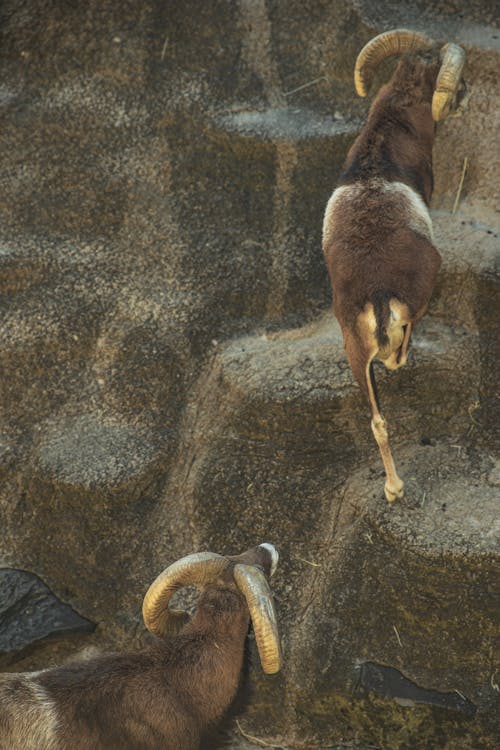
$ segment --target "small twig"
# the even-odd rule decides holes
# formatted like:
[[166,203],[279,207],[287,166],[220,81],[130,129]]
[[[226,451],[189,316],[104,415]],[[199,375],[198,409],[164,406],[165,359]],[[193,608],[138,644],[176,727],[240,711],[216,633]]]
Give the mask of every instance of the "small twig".
[[328,80],[326,76],[322,76],[318,78],[308,82],[298,87],[287,92],[284,92],[284,96],[288,96],[298,92],[315,84],[323,80]]
[[165,39],[162,49],[160,59],[162,62],[164,59],[165,55],[168,44],[168,35]]
[[458,694],[464,701],[465,702],[467,702],[467,700],[465,696],[457,689],[454,689],[454,692]]
[[468,164],[468,157],[465,157],[464,159],[461,177],[459,185],[452,210],[452,215],[456,212],[460,198],[461,193]]
[[480,426],[478,421],[476,421],[472,415],[472,414],[480,408],[480,401],[476,401],[469,405],[468,409],[468,413],[471,420],[474,425]]
[[401,640],[397,629],[395,625],[392,626],[397,638],[398,643],[401,648],[403,648],[403,645]]
[[500,687],[499,685],[494,678],[494,674],[492,674],[490,678],[490,683],[492,687],[495,691],[500,692]]
[[313,567],[321,567],[321,564],[310,561],[300,556],[296,556],[294,559],[298,560],[307,564]]
[[241,242],[242,247],[258,247],[264,249],[266,247],[264,243],[260,242],[250,239],[246,239]]
[[424,491],[421,503],[421,507],[423,507],[426,499],[426,491]]
[[277,746],[273,744],[267,742],[259,738],[249,734],[244,731],[240,724],[238,720],[236,720],[236,724],[242,736],[249,741],[256,743],[263,747],[276,748]]

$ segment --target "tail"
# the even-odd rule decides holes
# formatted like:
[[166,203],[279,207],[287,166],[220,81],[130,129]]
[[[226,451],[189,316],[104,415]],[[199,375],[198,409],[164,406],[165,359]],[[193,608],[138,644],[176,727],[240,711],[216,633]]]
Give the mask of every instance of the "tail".
[[377,325],[375,333],[379,349],[381,349],[388,346],[390,342],[387,332],[389,323],[390,313],[389,300],[397,296],[391,291],[377,291],[371,296],[370,301],[372,302]]

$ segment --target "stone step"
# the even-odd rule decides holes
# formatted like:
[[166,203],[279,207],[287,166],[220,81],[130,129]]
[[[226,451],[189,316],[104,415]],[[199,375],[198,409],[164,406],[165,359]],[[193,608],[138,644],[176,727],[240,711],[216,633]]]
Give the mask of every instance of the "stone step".
[[[166,495],[182,496],[202,548],[209,543],[239,549],[250,537],[271,539],[280,551],[282,563],[275,587],[287,665],[273,687],[287,696],[283,706],[267,698],[270,689],[256,668],[251,674],[259,687],[245,727],[258,726],[266,742],[280,745],[280,731],[286,725],[287,737],[315,747],[342,735],[373,742],[374,723],[381,728],[379,741],[392,749],[402,746],[409,722],[415,731],[434,736],[438,724],[451,739],[475,738],[476,746],[492,747],[496,679],[491,660],[495,615],[493,588],[498,560],[498,475],[492,456],[476,448],[474,398],[477,391],[477,334],[450,328],[430,317],[415,330],[414,361],[382,382],[381,394],[394,423],[393,451],[407,485],[405,499],[390,506],[384,500],[381,462],[369,429],[366,405],[352,380],[344,358],[339,328],[330,315],[302,329],[240,338],[221,348],[193,397],[193,408],[188,408],[180,457]],[[406,404],[404,427],[396,425]],[[394,396],[395,379],[405,383]],[[470,726],[471,711],[477,718]]]
[[367,0],[359,0],[356,5],[364,21],[382,31],[394,28],[407,27],[428,33],[434,38],[441,38],[458,43],[478,47],[479,49],[500,51],[500,37],[497,30],[498,10],[495,0],[477,0],[459,8],[454,3],[437,3],[432,0],[423,0],[417,4],[403,1],[395,4],[389,0],[384,0],[375,4]]
[[[121,302],[112,314],[103,312],[92,285],[92,270],[82,265],[82,276],[77,293],[68,281],[67,272],[77,261],[79,249],[60,257],[57,267],[43,254],[38,258],[35,244],[21,243],[4,251],[2,282],[10,291],[0,303],[4,311],[0,321],[0,361],[4,385],[2,403],[4,422],[17,431],[33,414],[49,416],[65,402],[76,404],[85,392],[99,408],[117,408],[129,419],[132,406],[135,414],[154,408],[174,429],[173,396],[182,390],[186,356],[178,346],[186,347],[190,316],[200,317],[192,303],[165,289],[160,297],[149,285],[142,292],[142,303],[134,321]],[[495,370],[495,308],[497,230],[488,211],[476,209],[453,215],[444,210],[434,212],[436,240],[443,257],[443,266],[429,312],[414,334],[411,365],[393,376],[377,368],[384,408],[394,437],[439,435],[448,428],[448,417],[456,433],[475,425],[470,415],[493,430],[496,418],[492,382]],[[271,399],[328,400],[332,387],[348,389],[351,382],[338,327],[328,313],[308,327],[267,334],[267,338],[249,337],[243,348],[237,340],[227,350],[228,363],[255,355],[258,377],[268,379],[259,385],[262,394],[274,389]],[[356,420],[344,425],[347,434],[365,435],[360,441],[371,447],[371,437],[366,430],[368,412],[363,402],[355,399]],[[50,276],[51,284],[39,286],[41,276]],[[86,265],[89,251],[85,246],[80,250]],[[164,366],[170,368],[167,379],[160,374]],[[482,402],[481,411],[476,413],[478,399]],[[21,282],[24,290],[12,291]],[[467,395],[460,393],[467,384]]]
[[[74,389],[81,389],[82,378],[88,365],[88,356],[93,345],[99,309],[92,309],[87,299],[73,290],[64,294],[52,284],[38,287],[32,273],[29,279],[24,277],[27,285],[34,284],[22,292],[4,295],[0,302],[0,367],[2,371],[2,389],[0,393],[0,404],[5,422],[32,423],[34,415],[49,414],[61,407]],[[22,263],[17,262],[10,278],[14,280],[23,276]],[[26,260],[24,268],[32,262],[31,254]]]
[[463,325],[472,330],[483,330],[485,319],[494,315],[492,309],[499,304],[497,300],[498,280],[498,239],[500,235],[500,222],[498,216],[494,211],[465,203],[459,211],[454,214],[448,209],[436,209],[431,212],[433,223],[435,243],[442,257],[442,265],[430,305],[428,314],[452,325]]
[[[346,135],[354,136],[358,133],[362,123],[356,118],[345,119],[340,113],[328,116],[303,107],[283,106],[260,110],[238,109],[224,113],[220,113],[215,119],[216,124],[222,129],[228,132],[245,136],[250,136],[263,141],[280,142],[298,142],[306,140],[330,139]],[[317,146],[322,147],[318,142]]]
[[[316,410],[320,414],[334,414],[337,425],[341,422],[348,435],[361,432],[370,412],[353,380],[343,347],[340,327],[330,312],[305,327],[233,340],[223,349],[220,359],[221,375],[229,392],[238,392],[258,419],[267,410],[285,421],[289,418],[286,412],[295,408]],[[471,409],[477,400],[479,372],[477,333],[462,326],[452,327],[430,316],[420,322],[413,335],[408,364],[392,374],[381,365],[375,365],[381,400],[391,429],[397,437],[420,436],[468,431],[472,424]],[[457,379],[458,361],[461,378]]]
[[[379,478],[367,467],[352,474],[341,493],[332,494],[330,511],[324,502],[324,539],[316,538],[314,552],[303,545],[294,553],[320,566],[317,570],[302,563],[302,573],[310,577],[310,588],[293,607],[289,646],[292,672],[285,684],[297,692],[298,705],[304,694],[299,686],[303,674],[310,674],[309,690],[322,698],[300,709],[309,719],[312,733],[325,721],[350,731],[339,690],[352,695],[358,711],[358,739],[370,739],[369,714],[382,724],[384,711],[390,712],[393,729],[385,738],[388,748],[402,745],[408,721],[423,734],[437,721],[452,743],[477,732],[477,746],[492,747],[498,702],[494,657],[496,622],[495,589],[499,571],[500,531],[498,516],[498,472],[492,458],[445,439],[432,446],[407,447],[400,460],[409,477],[405,501],[391,506],[383,502],[375,485]],[[313,645],[327,639],[331,646],[321,660]],[[311,652],[318,658],[317,668],[311,671]],[[312,652],[304,651],[304,643],[310,644]],[[474,727],[469,723],[472,715],[476,717]]]
[[[140,608],[145,587],[149,585],[155,550],[151,542],[151,533],[146,530],[150,523],[156,525],[152,495],[158,492],[172,450],[166,434],[157,433],[139,424],[128,424],[95,411],[83,414],[55,416],[35,426],[31,439],[30,450],[21,467],[18,463],[8,467],[3,478],[3,490],[10,499],[8,513],[2,512],[2,543],[11,545],[10,555],[0,550],[0,561],[35,571],[50,585],[51,589],[90,619],[100,622],[103,616],[114,621],[117,639],[126,638],[137,628],[142,631]],[[127,615],[116,613],[124,605],[116,600],[117,591],[123,584],[124,574],[127,580],[126,587],[130,600]],[[164,536],[173,546],[176,535],[174,522]],[[21,448],[26,452],[26,442]]]
[[43,480],[58,486],[65,486],[87,492],[124,490],[128,485],[138,483],[151,473],[151,464],[158,460],[159,443],[152,435],[136,426],[109,421],[98,414],[90,414],[52,419],[37,430],[36,447],[32,455],[33,465]]

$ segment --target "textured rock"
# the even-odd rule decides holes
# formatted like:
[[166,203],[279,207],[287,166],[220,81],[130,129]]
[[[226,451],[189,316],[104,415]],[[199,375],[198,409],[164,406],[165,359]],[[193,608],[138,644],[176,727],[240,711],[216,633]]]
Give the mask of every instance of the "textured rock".
[[[180,474],[192,521],[202,542],[220,536],[237,549],[246,537],[249,517],[256,537],[279,539],[283,562],[277,594],[282,620],[294,624],[283,636],[288,667],[277,681],[287,700],[270,706],[263,697],[253,708],[253,721],[278,744],[285,741],[275,729],[286,724],[288,738],[307,732],[311,742],[352,736],[404,746],[408,707],[391,711],[391,733],[373,732],[373,722],[385,727],[382,713],[359,695],[345,714],[345,696],[357,688],[360,664],[371,661],[392,667],[419,687],[414,730],[432,738],[433,710],[424,706],[446,706],[451,713],[442,718],[447,733],[458,740],[469,730],[472,708],[487,715],[492,713],[496,695],[489,682],[492,667],[489,647],[494,638],[494,582],[498,573],[498,544],[497,491],[489,482],[492,461],[482,459],[465,438],[472,425],[469,407],[475,397],[477,338],[427,320],[415,335],[415,365],[384,384],[383,396],[405,424],[394,424],[397,462],[406,481],[406,500],[391,508],[383,501],[382,476],[366,412],[351,381],[343,357],[338,327],[328,315],[323,321],[288,333],[238,339],[216,357],[202,392],[194,396],[192,418],[185,426],[186,442]],[[447,694],[456,690],[466,696],[464,712],[460,703],[423,700],[427,693]],[[471,380],[462,379],[457,389],[455,364],[459,356]],[[263,696],[269,688],[256,676]],[[368,469],[356,468],[368,460]]]
[[36,575],[25,571],[1,568],[0,573],[0,657],[4,663],[6,658],[20,655],[25,649],[46,639],[62,638],[72,634],[93,632],[95,625],[82,617],[69,606],[58,599]]
[[150,465],[155,452],[153,443],[131,427],[103,423],[89,415],[85,415],[46,426],[37,450],[36,460],[39,466],[40,474],[59,483],[77,487],[92,488],[105,487],[114,488],[125,484],[137,473],[150,471]]
[[[498,230],[494,195],[499,43],[492,2],[407,2],[259,0],[169,3],[95,0],[74,5],[6,0],[0,11],[0,113],[2,169],[0,211],[0,563],[7,568],[36,571],[58,597],[100,628],[77,642],[107,648],[135,647],[146,638],[140,612],[143,593],[156,574],[172,560],[200,548],[230,553],[267,539],[278,546],[282,559],[275,582],[286,661],[284,674],[264,678],[256,665],[249,673],[253,691],[240,727],[250,735],[285,746],[308,748],[359,742],[386,749],[497,749],[497,673],[492,650],[498,613],[492,589],[497,572],[498,412]],[[399,23],[466,45],[470,103],[466,116],[440,125],[435,152],[436,185],[433,216],[443,265],[428,314],[416,330],[409,365],[397,374],[376,370],[396,461],[408,488],[405,501],[390,508],[384,502],[382,467],[369,427],[369,412],[347,366],[338,327],[330,312],[330,290],[320,248],[323,210],[368,104],[353,93],[352,72],[356,52],[371,35]],[[73,653],[73,640],[12,653],[12,668],[41,668]],[[452,213],[465,156],[469,160],[457,213]]]

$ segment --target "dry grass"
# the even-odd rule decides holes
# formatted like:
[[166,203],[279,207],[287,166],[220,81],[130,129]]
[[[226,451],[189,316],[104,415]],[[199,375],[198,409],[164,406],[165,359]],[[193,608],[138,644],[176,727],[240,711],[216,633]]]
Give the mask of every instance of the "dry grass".
[[452,214],[456,212],[460,198],[463,186],[465,176],[468,165],[468,157],[465,157],[464,159],[461,176],[454,203],[453,205]]
[[275,750],[286,750],[282,747],[268,742],[262,739],[249,734],[245,732],[241,726],[238,720],[236,720],[236,724],[240,733],[244,738],[250,742],[255,743],[261,747],[272,748]]

